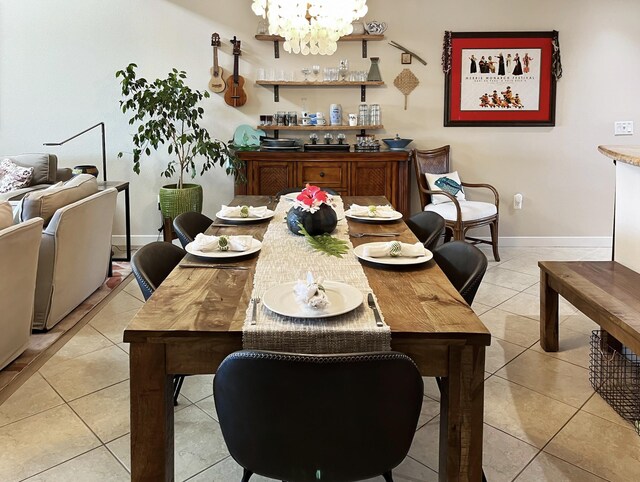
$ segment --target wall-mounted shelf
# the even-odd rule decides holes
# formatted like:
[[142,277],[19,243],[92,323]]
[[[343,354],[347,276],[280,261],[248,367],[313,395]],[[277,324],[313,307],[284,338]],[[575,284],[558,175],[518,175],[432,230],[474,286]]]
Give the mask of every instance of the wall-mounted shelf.
[[[384,40],[384,35],[380,34],[379,35],[373,34],[365,34],[363,35],[352,35],[341,37],[337,42],[350,41],[358,41],[362,42],[362,58],[367,58],[367,41],[380,41]],[[273,35],[265,35],[259,34],[254,37],[261,41],[272,41],[274,44],[274,58],[280,58],[279,49],[279,42],[284,41],[284,37]]]
[[265,131],[270,131],[274,132],[274,137],[278,138],[280,130],[291,131],[355,131],[360,130],[361,135],[364,135],[366,130],[377,130],[384,129],[383,125],[350,126],[346,125],[327,125],[321,126],[315,125],[303,126],[299,125],[293,126],[284,126],[270,125],[268,126],[260,125],[255,128]]
[[381,86],[385,85],[383,81],[275,81],[257,80],[256,85],[273,86],[274,90],[274,102],[279,102],[279,87],[307,87],[311,86],[320,87],[345,87],[360,86],[361,90],[361,102],[366,102],[366,86]]

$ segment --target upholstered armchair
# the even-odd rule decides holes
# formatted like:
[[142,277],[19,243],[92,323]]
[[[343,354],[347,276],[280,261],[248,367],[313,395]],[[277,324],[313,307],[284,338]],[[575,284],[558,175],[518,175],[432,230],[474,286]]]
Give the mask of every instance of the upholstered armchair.
[[[432,211],[438,213],[445,219],[448,239],[452,236],[456,240],[469,241],[473,243],[482,243],[491,244],[495,260],[499,262],[498,243],[499,196],[496,189],[490,184],[459,182],[465,192],[471,189],[482,188],[490,191],[494,198],[494,202],[467,201],[463,196],[452,194],[452,190],[441,189],[430,186],[427,180],[427,175],[439,175],[451,173],[449,154],[451,146],[447,145],[442,147],[430,150],[420,150],[414,149],[411,154],[413,160],[422,208],[426,211]],[[491,241],[467,236],[466,232],[470,229],[489,225]],[[434,202],[433,196],[440,196],[440,202]],[[456,188],[456,183],[452,182],[453,187]]]
[[38,258],[43,222],[42,218],[35,218],[26,222],[10,226],[0,230],[0,265],[3,273],[0,277],[0,335],[0,370],[20,355],[27,347],[31,333],[34,308],[34,299]]
[[112,220],[115,214],[117,190],[109,188],[58,208],[42,232],[36,289],[33,329],[50,329],[100,287],[106,279],[111,253]]

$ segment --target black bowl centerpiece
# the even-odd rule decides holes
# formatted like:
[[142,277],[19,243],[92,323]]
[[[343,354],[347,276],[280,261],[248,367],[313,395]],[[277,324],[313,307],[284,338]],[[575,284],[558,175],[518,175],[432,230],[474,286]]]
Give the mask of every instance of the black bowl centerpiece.
[[298,235],[303,235],[300,231],[300,224],[312,236],[325,233],[330,233],[336,228],[337,222],[337,217],[336,213],[330,204],[330,195],[318,187],[307,184],[305,188],[297,197],[292,207],[287,214],[287,224],[290,231]]

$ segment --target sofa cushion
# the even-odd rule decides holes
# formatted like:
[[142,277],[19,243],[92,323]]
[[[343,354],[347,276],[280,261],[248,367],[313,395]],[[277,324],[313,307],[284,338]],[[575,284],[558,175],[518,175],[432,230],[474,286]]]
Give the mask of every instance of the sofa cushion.
[[7,158],[19,166],[26,167],[34,167],[33,176],[31,180],[31,185],[46,184],[51,184],[56,182],[57,163],[57,158],[54,154],[40,153],[33,154],[27,154],[0,156],[1,160]]
[[0,203],[0,230],[13,225],[13,210],[11,204],[7,201]]
[[42,217],[46,226],[53,216],[57,209],[77,201],[98,192],[97,178],[89,174],[81,174],[62,184],[59,183],[48,188],[29,193],[22,199],[21,213],[20,217],[22,222],[35,217]]
[[0,193],[5,193],[29,186],[33,177],[34,167],[23,167],[18,165],[8,158],[0,161]]

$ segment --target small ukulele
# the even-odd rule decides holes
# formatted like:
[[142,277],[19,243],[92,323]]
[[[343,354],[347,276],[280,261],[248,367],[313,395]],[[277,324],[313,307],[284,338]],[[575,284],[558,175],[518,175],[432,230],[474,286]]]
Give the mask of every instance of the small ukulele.
[[217,93],[223,92],[226,88],[226,84],[224,80],[224,73],[223,69],[219,66],[218,61],[218,49],[221,45],[220,41],[220,37],[217,33],[213,33],[211,40],[211,44],[213,48],[213,67],[211,68],[211,72],[212,76],[209,82],[209,88],[212,92]]
[[241,42],[234,37],[231,41],[233,45],[234,65],[234,70],[233,75],[228,77],[227,82],[228,87],[224,96],[225,102],[229,105],[235,107],[239,107],[245,104],[247,100],[247,96],[243,88],[245,81],[243,77],[239,75],[239,57],[241,54]]

